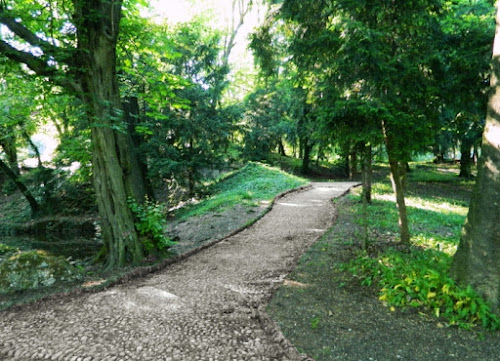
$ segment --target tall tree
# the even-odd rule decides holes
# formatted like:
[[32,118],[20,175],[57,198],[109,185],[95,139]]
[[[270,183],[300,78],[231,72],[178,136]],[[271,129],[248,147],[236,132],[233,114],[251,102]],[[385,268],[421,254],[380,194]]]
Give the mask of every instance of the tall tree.
[[116,45],[119,33],[123,1],[93,0],[55,1],[40,1],[28,2],[3,1],[0,5],[0,22],[11,31],[1,31],[0,52],[13,61],[23,63],[36,74],[80,96],[84,102],[91,129],[93,163],[93,181],[96,193],[103,237],[105,242],[104,250],[107,266],[112,268],[140,262],[144,256],[144,250],[136,232],[133,216],[127,204],[128,196],[140,201],[143,196],[143,188],[137,170],[130,138],[123,123],[120,97],[116,75]]
[[463,228],[461,240],[453,261],[451,272],[459,282],[472,285],[489,303],[492,308],[493,312],[500,313],[500,264],[499,260],[500,248],[500,121],[500,3],[497,1],[496,30],[493,48],[491,84],[491,90],[487,109],[486,122],[482,140],[482,152],[478,167],[478,174],[467,218]]

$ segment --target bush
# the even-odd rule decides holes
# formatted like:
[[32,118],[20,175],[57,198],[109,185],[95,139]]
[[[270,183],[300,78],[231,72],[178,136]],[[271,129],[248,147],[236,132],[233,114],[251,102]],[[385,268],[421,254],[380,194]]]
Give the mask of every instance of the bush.
[[141,237],[145,250],[147,254],[153,254],[159,252],[164,253],[176,243],[165,236],[166,223],[164,207],[161,204],[153,202],[147,198],[143,204],[139,204],[131,199],[128,200],[129,206],[133,213],[135,218],[135,226]]

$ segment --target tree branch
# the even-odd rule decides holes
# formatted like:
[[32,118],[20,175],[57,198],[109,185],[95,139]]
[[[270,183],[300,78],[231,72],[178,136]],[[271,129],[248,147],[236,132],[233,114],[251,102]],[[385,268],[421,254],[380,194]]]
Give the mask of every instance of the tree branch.
[[0,40],[0,53],[5,55],[9,59],[19,63],[23,63],[27,66],[39,76],[45,76],[51,79],[56,84],[72,91],[82,92],[82,89],[81,85],[68,79],[68,75],[49,65],[42,59],[30,53],[18,50],[3,40]]
[[61,49],[42,39],[37,36],[23,25],[12,18],[6,15],[4,10],[2,6],[0,6],[0,22],[6,26],[15,34],[30,44],[31,46],[38,47],[47,55],[55,57],[57,53],[61,51]]

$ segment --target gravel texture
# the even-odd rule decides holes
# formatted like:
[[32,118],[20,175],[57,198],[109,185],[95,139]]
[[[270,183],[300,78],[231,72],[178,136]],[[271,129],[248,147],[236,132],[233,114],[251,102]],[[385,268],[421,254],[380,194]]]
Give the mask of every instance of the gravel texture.
[[310,189],[292,193],[278,200],[270,212],[251,227],[221,242],[159,272],[97,293],[41,302],[33,305],[0,313],[0,360],[144,360],[185,361],[246,360],[307,360],[306,356],[299,354],[284,337],[264,311],[272,294],[292,269],[299,258],[333,223],[334,211],[330,199],[341,195],[355,184],[347,183],[317,183]]

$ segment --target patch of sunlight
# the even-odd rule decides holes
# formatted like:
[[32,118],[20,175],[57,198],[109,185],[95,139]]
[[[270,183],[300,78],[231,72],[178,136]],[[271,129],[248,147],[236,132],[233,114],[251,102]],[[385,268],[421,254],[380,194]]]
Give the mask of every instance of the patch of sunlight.
[[459,169],[457,168],[437,168],[438,171],[445,173],[450,173],[457,174],[458,176],[459,172]]
[[291,207],[306,207],[306,205],[302,205],[294,203],[288,203],[282,202],[278,202],[279,206],[280,205]]
[[412,237],[411,240],[413,244],[421,247],[427,249],[431,249],[439,251],[448,254],[449,256],[453,256],[457,249],[458,243],[451,242],[448,240],[431,237],[426,237],[425,235],[419,234]]
[[285,286],[292,287],[303,288],[310,287],[308,286],[310,285],[299,282],[291,280],[285,280],[283,284]]
[[420,198],[408,197],[407,196],[406,201],[407,206],[424,210],[434,211],[434,212],[446,214],[454,214],[462,216],[467,216],[468,208],[463,206],[454,204],[447,202],[427,201]]
[[[463,206],[454,204],[447,202],[427,201],[421,198],[411,197],[405,197],[405,202],[407,207],[409,207],[441,213],[446,214],[454,214],[462,216],[467,216],[468,208]],[[395,202],[395,196],[392,194],[375,194],[372,199],[391,202]]]
[[308,231],[316,233],[322,233],[326,231],[325,229],[318,229],[312,228],[314,229],[308,229]]

